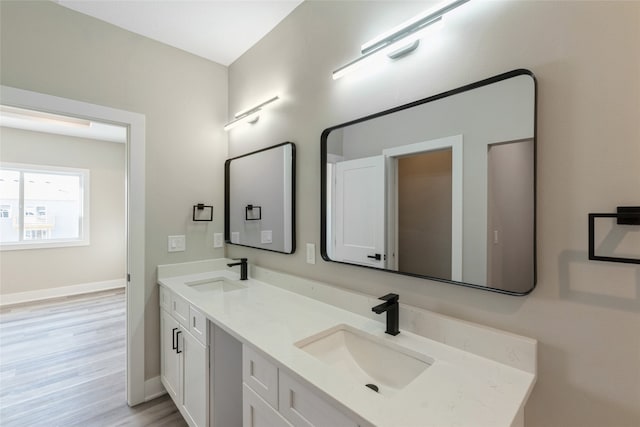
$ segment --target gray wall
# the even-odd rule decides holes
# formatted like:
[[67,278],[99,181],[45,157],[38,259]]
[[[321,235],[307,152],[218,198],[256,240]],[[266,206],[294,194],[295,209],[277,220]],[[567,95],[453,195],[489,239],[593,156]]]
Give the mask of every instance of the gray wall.
[[285,101],[264,114],[256,125],[236,128],[229,135],[229,149],[234,155],[241,147],[255,149],[286,140],[296,142],[299,165],[297,181],[298,244],[320,243],[320,134],[325,128],[517,68],[530,68],[538,78],[538,288],[527,297],[513,297],[323,261],[307,265],[304,250],[289,256],[234,246],[226,251],[231,257],[247,256],[252,263],[378,296],[391,291],[399,292],[401,301],[449,315],[539,339],[539,378],[525,411],[526,426],[635,426],[640,424],[640,333],[640,274],[637,266],[587,261],[587,212],[608,212],[623,204],[637,204],[640,185],[640,127],[636,118],[640,116],[640,2],[603,2],[473,1],[458,9],[446,22],[439,38],[425,42],[410,56],[377,70],[332,81],[331,72],[357,56],[362,42],[428,8],[433,3],[393,1],[352,2],[306,1],[229,68],[230,109],[234,112],[279,90]]
[[118,279],[124,281],[125,275],[125,144],[100,141],[0,127],[0,138],[2,142],[1,161],[8,162],[90,169],[90,246],[3,251],[0,257],[0,291],[1,295]]
[[[47,1],[1,1],[0,6],[0,82],[5,85],[146,114],[146,302],[145,317],[146,379],[159,375],[159,317],[156,266],[162,264],[221,257],[224,249],[213,249],[213,232],[223,232],[224,161],[227,156],[227,137],[222,128],[227,119],[227,69],[220,65],[137,35]],[[199,202],[214,205],[214,221],[205,223],[191,222],[192,206]],[[186,234],[186,252],[167,253],[167,235]]]

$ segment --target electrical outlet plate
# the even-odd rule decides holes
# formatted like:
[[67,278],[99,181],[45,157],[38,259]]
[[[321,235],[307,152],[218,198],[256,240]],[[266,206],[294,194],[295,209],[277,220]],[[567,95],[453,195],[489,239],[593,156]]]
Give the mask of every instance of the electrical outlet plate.
[[214,248],[219,248],[223,247],[224,241],[223,237],[223,233],[214,233]]
[[272,242],[272,230],[262,230],[261,233],[261,243],[264,244],[271,244]]
[[168,236],[168,252],[178,252],[186,250],[186,239],[185,235],[175,235],[173,236]]
[[306,262],[310,264],[315,264],[315,244],[311,243],[307,243],[306,246]]

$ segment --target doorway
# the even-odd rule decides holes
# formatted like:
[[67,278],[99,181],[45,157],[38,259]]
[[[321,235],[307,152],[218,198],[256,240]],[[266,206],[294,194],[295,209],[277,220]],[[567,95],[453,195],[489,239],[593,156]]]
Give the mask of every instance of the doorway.
[[145,206],[144,202],[145,186],[145,117],[141,114],[88,103],[0,85],[0,97],[2,104],[6,106],[72,117],[80,119],[118,125],[127,128],[126,151],[126,283],[126,385],[127,403],[131,406],[144,402],[148,396],[154,394],[154,390],[149,391],[145,390],[144,327],[145,287]]

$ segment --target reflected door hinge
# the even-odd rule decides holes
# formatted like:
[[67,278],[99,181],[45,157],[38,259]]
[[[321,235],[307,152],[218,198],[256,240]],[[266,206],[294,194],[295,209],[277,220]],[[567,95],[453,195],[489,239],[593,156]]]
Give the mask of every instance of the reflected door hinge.
[[127,282],[130,282],[131,280],[131,276],[128,272],[127,277]]

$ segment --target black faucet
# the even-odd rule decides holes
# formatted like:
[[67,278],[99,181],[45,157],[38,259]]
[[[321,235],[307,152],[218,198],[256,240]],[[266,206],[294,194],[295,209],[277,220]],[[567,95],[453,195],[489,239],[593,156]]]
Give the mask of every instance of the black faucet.
[[241,262],[226,264],[230,267],[236,266],[240,265],[240,280],[247,280],[248,278],[248,265],[247,263],[248,259],[246,258],[241,258],[237,259],[233,259]]
[[385,302],[372,308],[372,311],[378,314],[385,312],[387,312],[386,333],[394,336],[399,334],[399,302],[398,304],[399,295],[394,293],[390,293],[377,299],[386,301]]

